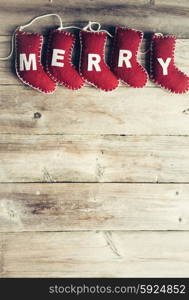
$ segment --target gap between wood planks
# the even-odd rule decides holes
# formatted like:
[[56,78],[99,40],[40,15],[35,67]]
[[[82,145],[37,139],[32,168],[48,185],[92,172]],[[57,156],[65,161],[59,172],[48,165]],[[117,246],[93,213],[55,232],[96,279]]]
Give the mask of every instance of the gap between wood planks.
[[168,182],[170,181],[165,182],[145,181],[146,182],[140,181],[135,182],[127,181],[106,181],[102,182],[104,181],[67,181],[30,181],[22,182],[18,181],[12,182],[8,181],[10,182],[0,182],[0,185],[9,184],[20,184],[24,185],[29,184],[54,184],[52,185],[59,184],[130,184],[134,185],[139,184],[147,184],[160,185],[177,184],[184,185],[188,185],[189,183],[189,182],[173,182],[175,181]]
[[186,134],[105,134],[95,134],[91,133],[87,134],[87,133],[76,134],[66,133],[67,134],[61,133],[18,133],[1,133],[0,131],[0,135],[6,136],[4,135],[12,136],[10,135],[25,136],[65,136],[72,136],[76,135],[81,136],[106,137],[110,136],[119,137],[189,137],[189,133],[188,135]]
[[[39,233],[43,234],[48,233],[72,233],[70,232],[79,233],[85,233],[83,232],[92,233],[104,233],[108,232],[117,233],[121,232],[130,233],[147,232],[145,233],[154,232],[158,233],[173,232],[189,232],[189,230],[185,229],[163,229],[148,229],[150,230],[142,229],[130,229],[122,230],[118,229],[104,230],[91,230],[93,229],[88,230],[84,229],[85,230],[77,230],[79,229],[73,230],[75,229],[69,230],[69,229],[67,230],[55,230],[51,231],[45,230],[32,230],[14,231],[9,231],[3,232],[5,231],[0,232],[1,235],[5,235],[5,237],[8,233],[17,235],[15,234]],[[1,252],[1,247],[0,250]]]
[[[154,230],[156,229],[151,230],[141,229],[123,230],[111,230],[86,230],[88,229],[81,230],[83,229],[79,230],[78,229],[76,230],[55,230],[51,231],[45,230],[38,230],[24,231],[26,230],[20,231],[12,231],[2,232],[0,231],[1,236],[6,236],[7,233],[14,234],[16,235],[19,234],[35,233],[35,232],[43,234],[50,233],[72,233],[72,232],[77,233],[86,233],[84,232],[91,233],[109,233],[113,232],[118,233],[129,233],[129,234],[141,232],[151,233],[152,232],[160,233],[171,232],[189,232],[189,230],[184,230],[186,229],[181,230],[171,229],[159,230],[161,229]],[[2,250],[3,246],[1,249],[0,250]]]
[[[6,15],[10,14],[12,8],[12,14],[13,24],[19,24],[21,13],[23,16],[23,21],[25,23],[28,13],[30,18],[45,11],[49,13],[55,10],[63,16],[63,19],[66,24],[71,21],[84,24],[89,17],[94,20],[94,18],[98,21],[102,21],[106,24],[124,25],[126,19],[128,23],[140,28],[141,26],[148,31],[152,29],[158,31],[158,29],[169,30],[173,27],[173,32],[178,32],[184,36],[187,36],[187,23],[188,3],[186,2],[181,4],[177,3],[179,1],[171,1],[171,5],[162,1],[156,1],[152,0],[142,1],[123,1],[109,1],[109,3],[105,3],[105,1],[77,1],[77,4],[69,2],[62,5],[61,1],[55,1],[51,2],[49,0],[45,2],[40,0],[40,3],[23,3],[23,1],[13,1],[13,3],[8,3],[1,5],[2,15],[2,33],[8,30],[11,31],[11,26],[7,20]],[[182,31],[177,28],[183,24]],[[162,22],[158,22],[158,18],[162,18]],[[176,16],[179,21],[174,22]],[[148,16],[149,21],[145,22]],[[170,22],[166,22],[168,18]]]

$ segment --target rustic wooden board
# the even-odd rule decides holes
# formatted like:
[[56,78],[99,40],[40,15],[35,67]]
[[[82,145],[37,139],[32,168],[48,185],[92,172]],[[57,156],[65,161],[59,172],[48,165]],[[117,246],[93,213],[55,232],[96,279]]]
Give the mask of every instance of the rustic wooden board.
[[178,10],[179,12],[181,7],[185,8],[189,8],[189,4],[188,0],[171,0],[167,1],[163,0],[154,0],[154,4],[157,6],[165,6],[178,7]]
[[[101,22],[107,28],[118,25],[126,25],[137,28],[147,32],[158,31],[156,32],[173,33],[183,37],[189,37],[189,27],[188,18],[189,6],[186,0],[182,5],[181,0],[178,5],[176,1],[172,1],[172,6],[168,5],[165,5],[165,1],[157,1],[157,6],[155,1],[141,0],[136,2],[135,0],[131,1],[120,0],[118,1],[112,0],[106,1],[96,0],[98,1],[83,0],[62,2],[61,0],[52,1],[46,0],[37,0],[30,2],[22,0],[10,0],[12,1],[1,0],[0,7],[0,34],[7,34],[13,31],[14,27],[27,22],[37,15],[54,12],[59,13],[62,17],[65,24],[71,24],[76,23],[83,26],[89,20]],[[38,30],[46,28],[51,22],[49,19],[38,22],[39,23],[30,29]],[[56,19],[52,19],[52,26],[53,25],[58,24]]]
[[[14,74],[14,56],[11,61],[0,62],[0,230],[0,277],[145,277],[189,277],[189,241],[188,237],[189,223],[188,203],[189,187],[189,108],[188,95],[171,95],[149,82],[146,88],[139,90],[126,87],[122,84],[119,89],[111,93],[104,93],[87,85],[78,92],[72,92],[60,86],[54,95],[45,96],[21,85]],[[142,52],[148,49],[152,31],[174,34],[181,38],[176,43],[176,65],[189,75],[189,24],[188,20],[189,4],[188,0],[126,0],[99,0],[93,1],[85,0],[34,0],[30,2],[23,0],[0,0],[0,57],[9,54],[11,35],[16,26],[26,22],[40,14],[55,12],[62,16],[64,24],[84,26],[89,20],[101,22],[103,28],[108,30],[113,34],[116,25],[124,25],[143,30],[146,38],[141,47]],[[45,33],[58,24],[56,17],[36,22],[29,30]],[[149,54],[139,54],[139,60],[149,68]],[[78,43],[73,61],[78,65]],[[111,46],[109,38],[106,51],[109,59]],[[70,183],[56,183],[60,181]]]
[[188,277],[189,273],[189,256],[188,258],[189,245],[188,232],[109,232],[84,232],[24,233],[11,233],[1,234],[2,251],[1,266],[1,277],[35,277],[39,276],[48,277],[133,277]]
[[189,184],[181,184],[77,184],[0,184],[0,232],[31,231],[53,231],[76,230],[189,230],[189,213],[188,209],[189,201],[188,197],[189,191]]
[[13,86],[6,87],[0,85],[0,105],[1,109],[0,120],[0,133],[31,134],[113,134],[140,135],[189,135],[189,98],[188,94],[182,95],[173,95],[161,89],[145,88],[141,90],[129,88],[121,88],[114,92],[107,93],[91,88],[85,88],[77,92],[68,90],[60,87],[54,95],[46,96],[28,88]]
[[21,136],[15,135],[1,135],[0,146],[0,181],[3,182],[102,182],[189,182],[189,137],[178,137],[172,136],[166,137],[140,136],[91,136],[87,135],[81,136],[62,136],[58,135],[54,136],[40,135],[35,136],[25,135]]

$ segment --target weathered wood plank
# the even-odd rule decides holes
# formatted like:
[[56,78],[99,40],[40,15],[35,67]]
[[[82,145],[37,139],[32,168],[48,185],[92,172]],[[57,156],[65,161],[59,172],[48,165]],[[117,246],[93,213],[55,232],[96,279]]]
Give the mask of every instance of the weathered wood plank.
[[0,278],[2,277],[1,275],[3,272],[4,256],[3,254],[4,248],[4,234],[0,233]]
[[0,107],[1,111],[0,118],[0,133],[35,134],[114,134],[141,135],[189,135],[189,121],[188,110],[189,106],[188,99],[188,94],[182,95],[173,95],[161,89],[144,88],[143,90],[128,88],[122,88],[118,89],[114,92],[107,93],[91,88],[86,87],[77,92],[68,90],[60,87],[52,97],[52,95],[46,96],[23,86],[0,86]]
[[163,0],[156,0],[154,1],[156,6],[170,6],[174,8],[178,7],[181,8],[179,7],[185,8],[189,8],[189,4],[188,0],[171,0],[167,1]]
[[155,277],[188,277],[189,273],[189,245],[188,232],[176,232],[171,232],[79,232],[25,233],[7,233],[4,237],[4,241],[5,245],[3,253],[3,271],[0,277],[54,277],[58,276],[63,277]]
[[[83,26],[89,19],[98,21],[107,19],[109,14],[113,15],[113,11],[117,12],[117,20],[121,13],[121,15],[123,20],[125,21],[123,10],[125,10],[125,7],[131,6],[131,10],[142,8],[140,9],[145,13],[145,9],[149,7],[150,0],[141,0],[137,1],[137,6],[135,0],[129,0],[126,5],[124,0],[115,1],[115,0],[107,2],[107,1],[98,0],[94,2],[89,0],[85,0],[73,1],[69,0],[63,3],[61,0],[56,1],[42,0],[36,0],[31,3],[21,0],[16,1],[14,0],[8,2],[4,1],[1,1],[0,8],[1,13],[0,15],[3,22],[0,23],[1,27],[0,33],[6,34],[5,33],[12,30],[13,26],[17,26],[28,22],[32,18],[36,17],[38,15],[48,13],[58,13],[62,16],[63,20],[66,24],[73,24],[73,22],[77,22]],[[58,25],[57,19],[53,16],[50,21],[50,19],[41,20],[31,27],[35,30],[42,30],[51,24],[54,25]],[[12,17],[11,21],[12,25],[6,20],[8,15],[10,15],[10,12]],[[111,19],[110,26],[113,20]],[[116,17],[116,14],[113,16]]]
[[[54,12],[61,14],[62,17],[65,24],[71,24],[75,23],[83,25],[90,19],[100,22],[108,28],[111,25],[122,25],[127,24],[131,27],[139,28],[144,31],[150,32],[148,31],[167,32],[177,34],[184,37],[189,37],[189,33],[188,14],[189,10],[186,0],[182,6],[176,4],[172,7],[163,5],[162,2],[157,5],[153,5],[153,2],[147,0],[133,1],[127,1],[121,0],[117,1],[113,0],[106,1],[98,0],[94,2],[89,0],[69,1],[63,2],[60,0],[52,1],[44,0],[30,2],[21,0],[14,1],[16,0],[9,1],[3,0],[0,4],[0,34],[8,34],[17,26],[26,22],[37,15]],[[44,20],[32,27],[35,30],[45,29],[51,22],[48,20]],[[58,24],[56,19],[52,20],[52,25]],[[11,22],[10,19],[10,13],[11,15]]]
[[94,184],[0,184],[0,231],[5,232],[28,231],[53,231],[76,230],[189,230],[189,217],[188,204],[189,186],[185,184]]
[[1,135],[0,146],[0,181],[5,182],[106,182],[189,182],[189,137],[161,136],[114,136],[109,135],[105,136],[76,135],[64,136],[58,135],[54,136],[40,135],[35,136],[27,135]]
[[[183,72],[189,74],[189,62],[188,58],[189,48],[189,39],[178,39],[176,44],[175,57],[175,62]],[[8,84],[23,85],[21,81],[17,79],[14,68],[14,58],[10,61],[0,61],[0,84]],[[142,44],[138,58],[141,63],[149,69],[149,53],[145,55],[143,53],[148,50],[150,41],[150,39],[145,39]],[[0,57],[3,57],[9,54],[11,36],[0,36]],[[78,66],[79,50],[77,46],[73,54],[74,63]],[[111,53],[111,43],[112,42],[108,41],[106,49],[107,55],[107,60],[110,59]],[[156,87],[149,79],[147,85],[147,86]],[[120,83],[120,85],[125,87],[125,85]]]

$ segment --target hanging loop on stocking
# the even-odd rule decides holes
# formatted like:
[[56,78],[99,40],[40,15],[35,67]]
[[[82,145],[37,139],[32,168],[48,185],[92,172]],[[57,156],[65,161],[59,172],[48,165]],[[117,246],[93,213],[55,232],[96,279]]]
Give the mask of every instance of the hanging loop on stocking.
[[[89,23],[82,29],[84,30],[88,30],[88,29],[93,32],[98,31],[100,31],[101,27],[100,23],[96,22],[89,21]],[[98,27],[96,30],[92,28],[93,25],[97,25]]]
[[[90,30],[88,31],[95,32],[104,32],[108,34],[110,38],[111,37],[112,38],[113,36],[106,30],[101,29],[101,24],[99,22],[95,22],[89,21],[89,23],[82,29],[85,31]],[[94,25],[97,25],[97,29],[96,30],[94,29],[93,28]]]
[[62,20],[60,16],[60,15],[53,13],[49,14],[47,14],[36,17],[33,19],[28,23],[19,27],[19,30],[23,30],[25,28],[30,26],[36,21],[43,18],[47,17],[54,16],[58,18],[60,24],[58,28],[57,29],[57,30],[72,29],[77,29],[81,30],[83,29],[77,26],[63,26]]
[[43,18],[47,17],[56,16],[58,19],[60,24],[58,29],[65,29],[67,28],[63,27],[62,19],[61,18],[58,14],[53,13],[51,14],[47,14],[39,16],[34,18],[29,22],[23,25],[18,26],[14,31],[12,35],[11,42],[11,47],[10,54],[8,56],[4,57],[0,57],[0,60],[3,61],[10,59],[12,57],[14,49],[14,44],[15,34],[17,31],[21,31],[25,28],[29,27],[30,26],[36,21]]
[[[149,53],[151,49],[152,48],[148,47],[149,48],[144,51],[140,51],[138,52],[142,55],[145,55]],[[164,36],[163,35],[162,33],[156,33],[156,35],[160,36]]]
[[59,28],[63,28],[63,25],[61,17],[57,14],[53,13],[49,14],[41,15],[40,16],[33,18],[30,22],[20,26],[19,29],[19,30],[23,30],[23,29],[28,27],[30,26],[36,21],[43,18],[47,17],[56,16],[58,19],[60,24]]

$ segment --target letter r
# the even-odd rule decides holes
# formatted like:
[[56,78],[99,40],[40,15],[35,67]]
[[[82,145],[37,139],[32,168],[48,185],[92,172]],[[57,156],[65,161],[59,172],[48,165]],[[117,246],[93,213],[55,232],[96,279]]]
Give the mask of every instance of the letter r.
[[101,59],[100,55],[96,54],[88,54],[88,71],[93,71],[93,66],[97,72],[100,72],[101,70],[100,66],[99,65],[99,64],[101,60]]
[[132,56],[132,52],[129,50],[120,50],[119,52],[118,67],[123,67],[123,64],[124,62],[127,68],[131,68],[132,66],[130,62],[130,60]]

